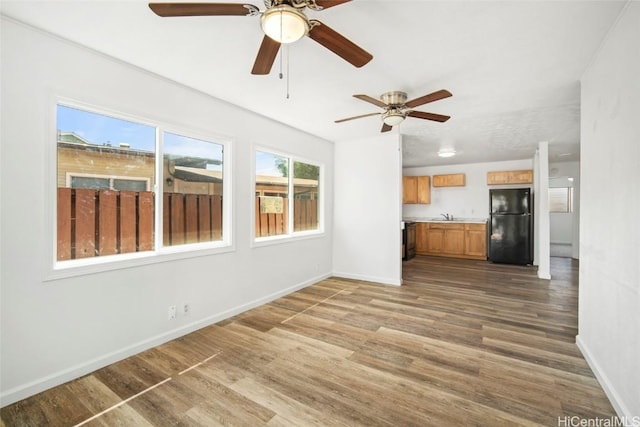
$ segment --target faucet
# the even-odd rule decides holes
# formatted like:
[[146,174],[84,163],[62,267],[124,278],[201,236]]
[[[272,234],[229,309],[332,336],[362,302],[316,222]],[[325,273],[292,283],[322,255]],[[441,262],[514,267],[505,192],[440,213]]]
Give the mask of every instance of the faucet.
[[445,220],[449,221],[453,220],[453,215],[451,215],[447,213],[445,214],[441,214],[445,219]]

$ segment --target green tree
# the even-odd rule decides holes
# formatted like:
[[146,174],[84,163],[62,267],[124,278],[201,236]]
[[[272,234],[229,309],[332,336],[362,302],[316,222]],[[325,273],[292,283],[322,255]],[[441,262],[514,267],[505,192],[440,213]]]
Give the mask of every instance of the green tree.
[[[294,178],[300,178],[307,179],[318,180],[319,176],[319,166],[294,161]],[[283,177],[288,177],[288,163],[287,159],[283,158],[276,158],[275,163],[278,170],[279,170]]]

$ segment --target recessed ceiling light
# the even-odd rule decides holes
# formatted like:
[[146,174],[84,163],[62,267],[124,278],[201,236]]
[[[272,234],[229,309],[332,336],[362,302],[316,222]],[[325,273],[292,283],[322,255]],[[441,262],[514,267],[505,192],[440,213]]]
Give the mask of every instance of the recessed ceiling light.
[[449,157],[453,157],[456,153],[455,149],[440,149],[438,152],[438,156],[441,157],[447,158]]

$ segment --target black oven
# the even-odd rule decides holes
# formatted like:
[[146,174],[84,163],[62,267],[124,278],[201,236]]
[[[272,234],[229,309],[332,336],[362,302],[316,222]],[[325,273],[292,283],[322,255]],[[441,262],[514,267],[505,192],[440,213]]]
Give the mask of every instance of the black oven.
[[416,222],[404,222],[403,237],[403,260],[408,260],[414,257],[416,253],[415,251],[416,235]]

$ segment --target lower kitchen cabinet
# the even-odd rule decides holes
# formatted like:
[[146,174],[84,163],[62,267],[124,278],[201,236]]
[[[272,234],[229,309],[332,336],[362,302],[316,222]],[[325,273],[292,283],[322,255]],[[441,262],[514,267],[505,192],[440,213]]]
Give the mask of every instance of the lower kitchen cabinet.
[[487,243],[486,224],[473,224],[469,223],[465,225],[465,255],[472,257],[479,257],[483,259],[487,257]]
[[478,223],[466,223],[422,222],[417,224],[416,231],[416,253],[424,255],[430,255],[461,258],[476,259],[486,259],[486,224]]
[[415,247],[416,253],[423,254],[428,252],[427,242],[428,242],[429,223],[424,222],[420,222],[416,224],[416,240]]
[[427,249],[427,253],[433,254],[436,253],[442,253],[444,248],[444,228],[438,227],[433,227],[429,223],[429,228],[427,234],[427,240],[426,245]]
[[464,224],[460,223],[453,223],[449,224],[443,223],[429,223],[428,244],[428,251],[431,253],[453,255],[462,255],[464,252]]

